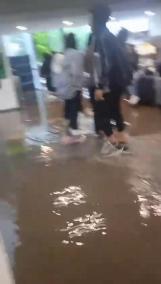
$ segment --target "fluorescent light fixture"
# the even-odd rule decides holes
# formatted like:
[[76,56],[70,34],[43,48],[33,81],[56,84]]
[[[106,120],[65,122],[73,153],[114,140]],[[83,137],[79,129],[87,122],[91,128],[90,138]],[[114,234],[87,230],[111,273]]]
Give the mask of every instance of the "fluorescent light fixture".
[[23,26],[16,26],[16,29],[23,31],[26,31],[27,29],[27,27]]
[[150,10],[146,10],[148,11],[144,11],[144,14],[148,16],[154,16],[156,14]]
[[91,32],[92,30],[91,26],[88,24],[84,26],[84,27],[87,32]]
[[140,18],[132,18],[124,20],[116,21],[109,21],[106,25],[109,30],[114,34],[117,35],[121,28],[124,28],[128,30],[128,31],[133,33],[144,32],[149,30],[149,19],[147,17],[144,17]]
[[108,18],[112,21],[115,21],[117,19],[115,17],[111,16]]
[[115,35],[117,35],[121,29],[121,27],[119,23],[119,21],[110,21],[106,23],[106,26],[110,31],[112,33]]
[[63,23],[63,24],[67,26],[72,26],[74,23],[70,21],[65,20],[61,22]]
[[119,23],[121,27],[126,29],[130,32],[135,33],[148,31],[149,29],[149,22],[148,18],[144,17],[142,18],[133,18],[125,20],[121,20]]

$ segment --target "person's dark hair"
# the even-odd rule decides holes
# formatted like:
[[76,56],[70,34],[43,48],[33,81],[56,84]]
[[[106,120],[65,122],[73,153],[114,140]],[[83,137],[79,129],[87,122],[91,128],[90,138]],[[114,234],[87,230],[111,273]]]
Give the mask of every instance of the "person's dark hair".
[[69,33],[65,38],[65,48],[68,49],[68,48],[77,49],[77,45],[75,35],[73,33]]
[[99,31],[99,29],[105,26],[107,21],[108,21],[111,14],[111,11],[106,2],[101,2],[103,3],[99,3],[95,5],[91,11],[93,19],[93,28],[95,32]]
[[129,31],[127,29],[123,28],[122,28],[119,33],[118,36],[118,38],[120,41],[125,43],[127,40],[129,35]]

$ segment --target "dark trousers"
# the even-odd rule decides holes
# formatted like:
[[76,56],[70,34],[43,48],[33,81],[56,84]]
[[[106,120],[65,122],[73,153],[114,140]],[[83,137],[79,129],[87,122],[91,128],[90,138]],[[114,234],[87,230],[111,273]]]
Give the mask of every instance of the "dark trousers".
[[96,101],[94,96],[95,88],[91,88],[90,91],[91,98],[91,102],[93,106],[94,114],[95,127],[96,133],[99,133],[99,131],[103,131],[107,136],[111,136],[113,132],[111,122],[113,119],[116,123],[116,127],[119,132],[123,131],[125,127],[123,118],[121,110],[121,101],[122,91],[120,90],[113,90],[113,91],[109,93],[104,95],[104,101]]
[[77,123],[78,115],[79,110],[80,112],[81,106],[81,91],[77,91],[75,96],[73,97],[75,98],[70,99],[65,101],[65,117],[68,121],[69,119],[69,127],[73,129],[78,129],[78,121]]
[[50,75],[46,77],[46,84],[48,91],[54,92],[55,90],[55,89],[52,85],[52,80]]

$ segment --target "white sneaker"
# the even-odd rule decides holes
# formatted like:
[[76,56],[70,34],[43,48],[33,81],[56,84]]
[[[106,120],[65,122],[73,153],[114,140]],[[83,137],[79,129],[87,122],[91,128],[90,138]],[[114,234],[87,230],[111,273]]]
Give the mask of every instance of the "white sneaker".
[[130,105],[134,106],[138,104],[140,100],[140,98],[138,96],[134,95],[132,95],[128,102],[129,102]]
[[108,141],[105,141],[103,146],[101,150],[101,155],[104,155],[109,157],[116,156],[122,153],[122,150],[118,149],[114,146]]
[[75,136],[79,136],[84,134],[82,130],[78,129],[75,129],[69,128],[69,131],[70,135]]

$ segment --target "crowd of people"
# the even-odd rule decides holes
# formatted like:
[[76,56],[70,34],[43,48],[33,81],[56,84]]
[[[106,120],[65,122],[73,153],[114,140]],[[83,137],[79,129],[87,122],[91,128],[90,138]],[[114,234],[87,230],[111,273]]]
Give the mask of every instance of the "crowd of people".
[[[136,67],[137,57],[130,62],[125,45],[128,33],[124,28],[116,38],[107,28],[106,24],[110,17],[110,10],[108,6],[104,4],[97,4],[92,11],[92,32],[89,37],[87,49],[85,53],[80,52],[77,48],[76,36],[72,33],[68,34],[65,38],[65,49],[64,54],[54,55],[55,56],[48,55],[42,69],[43,76],[46,76],[48,89],[51,91],[56,91],[65,102],[64,113],[65,118],[68,122],[67,136],[70,143],[82,142],[82,134],[79,129],[78,118],[78,114],[82,107],[82,101],[81,97],[83,88],[88,88],[91,104],[93,109],[95,129],[97,135],[103,137],[104,142],[101,154],[112,155],[120,151],[126,151],[128,148],[128,136],[125,130],[125,125],[121,107],[122,95],[127,91],[133,76],[132,75],[133,71]],[[48,71],[49,61],[52,69],[52,73]],[[114,128],[110,121],[115,121],[115,128]]]

